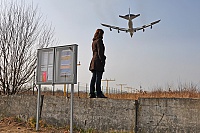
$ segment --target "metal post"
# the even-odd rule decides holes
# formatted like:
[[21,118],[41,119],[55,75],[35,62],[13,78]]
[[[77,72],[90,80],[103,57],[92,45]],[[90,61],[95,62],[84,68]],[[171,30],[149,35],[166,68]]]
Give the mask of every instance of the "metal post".
[[67,84],[67,98],[69,98],[68,93],[69,95],[69,84]]
[[79,93],[79,86],[80,82],[78,82],[78,98],[80,98]]
[[70,99],[71,103],[70,116],[70,133],[73,133],[73,98],[74,88],[74,84],[71,84],[71,101]]
[[[64,95],[66,98],[66,82],[64,85]],[[66,74],[65,76],[65,82],[66,80]]]
[[122,87],[126,85],[127,84],[115,84],[121,86],[121,95],[122,93]]
[[55,87],[54,89],[55,85],[53,84],[52,83],[53,93],[53,97],[55,94],[55,89],[54,91]]
[[39,123],[40,109],[40,105],[41,91],[41,84],[39,84],[38,89],[37,103],[37,114],[36,118],[37,116],[36,121],[36,131],[40,130],[39,129]]
[[66,98],[66,84],[64,84],[64,95]]
[[115,80],[111,80],[110,78],[110,80],[106,79],[104,80],[100,80],[102,81],[106,81],[107,82],[106,87],[106,93],[108,96],[108,91],[109,87],[108,86],[108,82],[112,81],[116,81]]

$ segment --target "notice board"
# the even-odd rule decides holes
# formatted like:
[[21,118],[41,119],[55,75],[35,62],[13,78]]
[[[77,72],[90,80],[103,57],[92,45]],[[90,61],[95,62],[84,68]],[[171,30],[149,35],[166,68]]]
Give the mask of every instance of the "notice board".
[[76,44],[71,44],[73,45],[69,45],[54,47],[48,48],[38,49],[37,58],[37,79],[36,77],[37,84],[76,84],[77,82],[77,50],[78,45]]

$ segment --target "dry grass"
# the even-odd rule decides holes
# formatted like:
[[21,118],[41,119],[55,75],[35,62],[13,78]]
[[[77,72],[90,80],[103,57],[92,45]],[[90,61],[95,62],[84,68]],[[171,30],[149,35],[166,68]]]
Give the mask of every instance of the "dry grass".
[[[146,92],[129,93],[126,93],[109,94],[105,94],[108,98],[115,99],[128,99],[137,100],[139,98],[200,98],[200,92],[187,90],[185,91],[164,91],[156,90],[158,91]],[[80,92],[79,95],[76,91],[74,94],[74,97],[84,98],[88,98],[89,96],[89,94],[85,92]],[[65,95],[61,92],[55,92],[54,95],[57,96],[63,96]],[[42,95],[52,95],[52,92],[42,92]],[[66,93],[66,97],[70,98],[70,93],[68,93],[68,96]]]
[[[131,99],[136,100],[139,98],[200,98],[200,88],[198,88],[198,86],[191,83],[187,84],[179,84],[178,87],[167,87],[167,89],[162,89],[160,86],[152,90],[154,91],[145,91],[141,90],[141,89],[133,93],[129,93],[125,92],[119,93],[114,92],[114,93],[105,94],[108,98],[117,99]],[[41,94],[44,95],[50,95],[61,96],[70,97],[70,92],[64,94],[63,91],[59,90],[60,91],[56,91],[55,90],[54,95],[52,91],[42,91]],[[76,92],[74,93],[74,97],[84,98],[88,98],[89,96],[89,92],[87,92],[81,91],[80,93]],[[33,92],[31,91],[27,92],[22,94],[23,95],[33,95]],[[34,95],[37,95],[37,93],[35,90]]]
[[169,92],[163,91],[165,92],[154,91],[156,92],[151,92],[139,93],[135,93],[119,94],[110,94],[106,95],[110,98],[117,99],[132,99],[137,100],[139,98],[200,98],[200,93],[187,91],[188,92],[182,91],[184,92]]

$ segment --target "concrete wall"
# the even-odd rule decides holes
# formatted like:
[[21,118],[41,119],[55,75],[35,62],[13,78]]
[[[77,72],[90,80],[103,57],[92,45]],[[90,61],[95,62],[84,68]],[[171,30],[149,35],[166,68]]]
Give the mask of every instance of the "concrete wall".
[[[135,107],[134,105],[135,101],[131,100],[124,100],[102,99],[80,99],[74,98],[74,126],[80,127],[83,129],[96,129],[100,131],[108,131],[115,130],[122,131],[133,132],[135,123]],[[44,96],[42,112],[41,114],[41,118],[50,124],[60,126],[65,126],[70,124],[70,100],[64,97],[48,96]],[[23,117],[26,121],[30,116],[36,116],[36,104],[37,96],[1,96],[0,101],[0,115],[8,116],[11,115]]]
[[[125,100],[103,99],[82,99],[74,98],[74,125],[83,129],[95,129],[100,130],[104,132],[113,130],[132,132],[134,132],[136,118],[137,122],[138,133],[200,133],[200,99],[158,99],[149,99],[147,98],[143,99],[139,99],[139,104],[135,107],[135,100]],[[47,123],[59,126],[65,126],[70,124],[70,99],[63,97],[48,96],[44,96],[43,106],[41,116],[41,118],[47,122]],[[0,116],[8,116],[12,115],[14,116],[18,115],[26,120],[32,116],[36,117],[36,106],[37,96],[0,96]],[[137,117],[135,115],[138,108]]]
[[19,116],[25,120],[29,120],[27,119],[33,116],[36,116],[36,110],[37,100],[36,102],[37,97],[35,96],[16,96],[12,95],[14,96],[0,96],[0,116]]
[[[74,101],[74,125],[78,127],[80,127],[84,129],[97,129],[103,131],[108,131],[113,129],[118,130],[128,131],[130,132],[134,130],[135,120],[135,110],[134,101],[128,100],[124,100],[102,99],[79,99],[75,98]],[[70,99],[58,97],[50,96],[52,97],[44,97],[44,102],[42,112],[42,119],[44,119],[50,123],[55,125],[69,125],[70,123]]]
[[179,98],[173,99],[168,99],[165,98],[161,99],[140,99],[139,102],[138,125],[138,131],[141,133],[200,133],[200,99],[177,99]]

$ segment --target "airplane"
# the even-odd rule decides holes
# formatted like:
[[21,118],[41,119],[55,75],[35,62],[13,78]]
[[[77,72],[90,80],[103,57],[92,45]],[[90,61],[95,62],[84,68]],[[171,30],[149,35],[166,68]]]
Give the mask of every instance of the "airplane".
[[141,15],[139,14],[135,15],[130,13],[130,7],[129,10],[129,14],[128,14],[124,16],[119,15],[119,17],[120,17],[124,19],[128,20],[128,28],[122,28],[118,27],[105,24],[101,23],[102,26],[109,27],[111,32],[113,28],[114,30],[115,28],[118,32],[119,34],[120,32],[121,31],[125,31],[126,33],[129,32],[131,37],[132,37],[134,32],[141,30],[143,30],[144,33],[145,29],[145,28],[150,27],[152,30],[152,26],[155,24],[159,23],[161,20],[158,20],[146,25],[140,26],[142,27],[133,28],[133,24],[132,20]]

